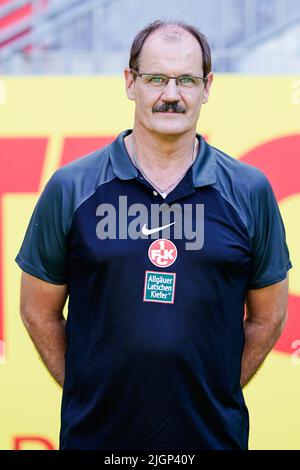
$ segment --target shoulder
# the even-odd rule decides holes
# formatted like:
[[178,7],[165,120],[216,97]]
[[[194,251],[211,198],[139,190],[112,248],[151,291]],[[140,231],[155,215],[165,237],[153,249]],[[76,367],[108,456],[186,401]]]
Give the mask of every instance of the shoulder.
[[73,212],[88,198],[96,191],[98,187],[114,179],[114,174],[112,170],[108,148],[110,146],[106,146],[82,157],[56,170],[49,180],[44,190],[43,194],[47,194],[51,199],[52,197],[61,205],[68,206],[68,210]]
[[85,181],[87,186],[94,187],[101,183],[112,175],[108,147],[107,146],[83,156],[57,169],[52,176],[49,181],[50,182],[55,185],[69,188],[80,185]]
[[236,190],[250,192],[262,189],[268,187],[270,184],[265,174],[260,169],[231,156],[220,150],[214,147],[212,147],[217,156],[217,179],[219,183],[230,183],[235,186]]
[[260,169],[239,160],[214,147],[212,151],[216,152],[217,170],[216,182],[213,187],[219,192],[220,196],[228,202],[236,211],[242,221],[249,231],[252,231],[253,224],[262,209],[275,205],[275,197],[270,183],[267,177]]
[[63,218],[66,227],[70,226],[74,214],[81,204],[94,194],[99,187],[107,182],[111,181],[114,177],[112,170],[107,146],[82,157],[56,170],[47,183],[40,197],[38,205],[42,212],[52,214],[53,217],[58,216]]

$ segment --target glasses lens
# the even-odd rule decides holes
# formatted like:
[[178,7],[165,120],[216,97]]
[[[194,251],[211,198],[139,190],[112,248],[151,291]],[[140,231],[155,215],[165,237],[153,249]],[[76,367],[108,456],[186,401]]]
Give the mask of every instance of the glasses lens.
[[199,79],[189,76],[182,76],[177,79],[177,81],[179,88],[195,88],[199,85],[200,81]]
[[165,87],[168,82],[168,77],[167,77],[163,75],[148,75],[142,74],[141,76],[143,83],[144,83],[152,87]]

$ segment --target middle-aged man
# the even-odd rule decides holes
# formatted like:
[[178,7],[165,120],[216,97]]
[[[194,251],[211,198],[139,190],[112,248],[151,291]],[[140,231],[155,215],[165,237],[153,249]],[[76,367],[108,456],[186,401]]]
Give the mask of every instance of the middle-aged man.
[[[156,21],[138,33],[132,45],[129,67],[125,69],[126,94],[135,104],[134,128],[124,131],[109,145],[56,171],[44,189],[33,214],[22,246],[16,260],[22,269],[21,304],[22,319],[47,368],[63,389],[61,418],[60,449],[247,449],[249,425],[242,389],[255,373],[279,337],[286,320],[288,283],[287,272],[291,267],[282,220],[271,186],[261,171],[229,156],[208,144],[196,130],[201,104],[207,102],[213,78],[209,46],[205,38],[195,27],[178,22],[167,23]],[[68,294],[69,302],[66,326],[62,311]],[[248,313],[244,319],[244,304]]]

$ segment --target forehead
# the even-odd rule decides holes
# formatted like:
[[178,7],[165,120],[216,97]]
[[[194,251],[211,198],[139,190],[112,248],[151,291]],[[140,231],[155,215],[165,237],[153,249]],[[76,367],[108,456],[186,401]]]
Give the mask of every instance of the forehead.
[[146,39],[141,52],[139,61],[140,71],[148,72],[173,73],[186,73],[197,74],[202,73],[202,53],[200,45],[194,36],[185,30],[171,29],[166,30],[158,30],[153,33]]

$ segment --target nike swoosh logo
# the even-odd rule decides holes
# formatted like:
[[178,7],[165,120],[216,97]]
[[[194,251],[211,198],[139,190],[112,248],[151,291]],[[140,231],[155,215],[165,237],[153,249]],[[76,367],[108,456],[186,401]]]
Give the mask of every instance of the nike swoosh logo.
[[163,226],[151,229],[147,229],[147,224],[144,224],[144,225],[141,230],[143,235],[150,235],[160,231],[170,226],[175,224],[176,222],[175,220],[174,222]]

